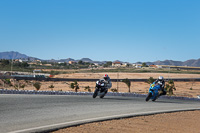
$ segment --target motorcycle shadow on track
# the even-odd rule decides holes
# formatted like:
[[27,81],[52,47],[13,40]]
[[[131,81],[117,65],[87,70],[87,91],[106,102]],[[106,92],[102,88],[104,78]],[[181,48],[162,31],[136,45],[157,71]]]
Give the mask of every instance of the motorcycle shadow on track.
[[174,104],[172,103],[177,104],[186,104],[184,102],[172,101],[162,101],[164,100],[160,101],[162,100],[158,100],[156,101],[152,101],[152,103],[170,103]]
[[109,100],[113,100],[126,101],[132,101],[134,99],[130,98],[117,98],[113,97],[111,98],[107,97],[102,99]]

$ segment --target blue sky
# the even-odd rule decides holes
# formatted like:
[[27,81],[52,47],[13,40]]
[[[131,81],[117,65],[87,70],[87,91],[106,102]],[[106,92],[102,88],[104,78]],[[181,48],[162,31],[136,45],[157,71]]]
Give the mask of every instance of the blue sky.
[[199,59],[200,41],[200,0],[0,0],[0,52],[15,51],[31,56],[43,59],[63,59],[70,58],[79,59],[87,57],[93,60],[104,61],[110,61],[119,60],[133,63],[139,61],[144,62],[170,59],[169,60],[185,61],[189,59]]

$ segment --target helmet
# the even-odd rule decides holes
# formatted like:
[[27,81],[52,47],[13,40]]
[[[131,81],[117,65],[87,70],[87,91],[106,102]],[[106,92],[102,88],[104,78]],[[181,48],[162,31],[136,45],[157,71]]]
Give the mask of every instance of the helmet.
[[159,76],[158,79],[159,81],[163,81],[165,79],[161,76]]
[[108,75],[106,73],[103,78],[106,80],[108,79]]

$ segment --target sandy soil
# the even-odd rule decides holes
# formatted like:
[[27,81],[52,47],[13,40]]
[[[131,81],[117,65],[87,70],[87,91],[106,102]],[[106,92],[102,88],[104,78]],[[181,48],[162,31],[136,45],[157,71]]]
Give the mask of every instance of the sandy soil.
[[[114,73],[108,73],[109,75],[112,79],[116,79],[117,77],[122,79],[125,78],[129,78],[129,79],[133,78],[137,78],[141,79],[144,78],[146,79],[150,77],[154,77],[155,79],[160,75],[164,76],[166,78],[200,78],[200,74],[178,74],[158,73],[118,73],[120,74]],[[192,82],[175,82],[176,91],[174,91],[174,95],[177,96],[196,97],[198,96],[196,95],[200,95],[200,82],[194,82],[190,81]],[[69,87],[71,82],[41,82],[42,85],[40,90],[46,90],[65,91],[75,91]],[[63,78],[92,78],[97,79],[102,78],[102,77],[104,73],[76,73],[72,74],[65,74],[57,75],[54,77]],[[144,82],[131,82],[131,92],[145,94],[147,93],[150,86],[150,85]],[[119,92],[128,92],[128,88],[125,83],[119,82],[113,82],[112,84],[112,88],[118,89]],[[80,89],[77,91],[86,91],[85,88],[88,85],[93,93],[95,86],[95,82],[78,82],[79,84]],[[24,81],[20,81],[20,84],[26,84],[25,88],[23,89],[28,90],[35,90],[35,89],[32,84],[36,81],[32,81],[26,82]],[[4,88],[10,89],[14,89],[14,87],[11,87],[7,86]],[[0,88],[4,86],[3,85],[1,81],[0,82]],[[49,88],[50,84],[54,86],[54,88]],[[11,82],[14,84],[18,84],[18,82]]]
[[54,133],[200,133],[200,121],[199,117],[200,115],[200,111],[186,111],[188,112],[169,113],[161,114],[146,116],[135,117],[131,118],[123,119],[108,121],[92,123],[78,126],[74,127],[71,127],[53,132]]
[[[123,79],[127,78],[132,79],[148,79],[150,77],[157,78],[162,75],[165,79],[172,78],[200,78],[200,74],[183,74],[167,73],[124,73],[118,72],[120,73],[106,73],[107,74],[108,74],[111,79],[118,79],[116,78]],[[105,73],[72,73],[70,74],[65,74],[55,75],[55,78],[79,78],[92,79],[90,78],[94,79],[102,78]]]

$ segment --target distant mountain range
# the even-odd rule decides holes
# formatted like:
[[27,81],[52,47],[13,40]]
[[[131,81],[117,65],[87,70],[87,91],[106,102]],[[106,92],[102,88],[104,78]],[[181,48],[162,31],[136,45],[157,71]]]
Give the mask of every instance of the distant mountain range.
[[[24,54],[22,54],[18,52],[10,51],[12,52],[0,52],[0,59],[21,59],[29,61],[36,60],[40,60],[50,62],[63,62],[76,61],[76,62],[80,61],[80,60],[84,62],[96,63],[103,64],[107,62],[105,61],[94,61],[88,58],[83,58],[79,60],[77,60],[70,58],[57,60],[51,59],[53,60],[43,60],[35,57],[31,57]],[[200,59],[190,59],[192,60],[183,61],[185,62],[179,61],[167,60],[163,61],[147,62],[145,63],[148,65],[164,65],[181,66],[187,66],[200,67]],[[142,62],[138,62],[135,64],[142,64]]]
[[0,59],[17,59],[30,60],[30,61],[38,59],[38,58],[28,56],[24,54],[22,54],[18,52],[11,51],[9,52],[0,52]]

